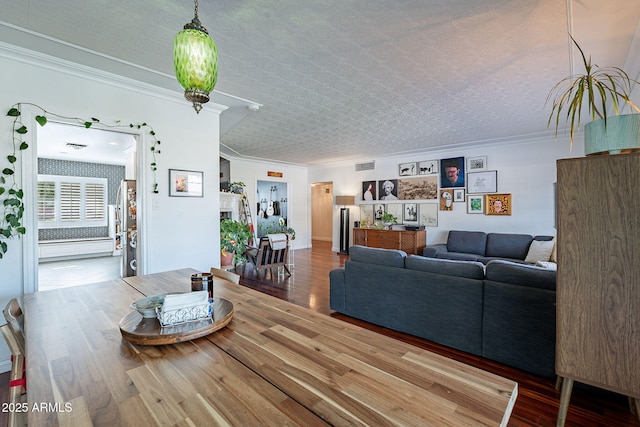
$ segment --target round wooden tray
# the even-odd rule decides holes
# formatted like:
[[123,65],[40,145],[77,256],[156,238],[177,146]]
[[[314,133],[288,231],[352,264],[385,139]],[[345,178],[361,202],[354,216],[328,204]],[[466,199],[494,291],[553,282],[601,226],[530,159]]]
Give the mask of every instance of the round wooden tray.
[[123,317],[119,325],[122,336],[127,340],[135,344],[148,345],[156,345],[173,344],[198,338],[207,335],[224,327],[231,321],[234,310],[233,304],[229,301],[223,298],[215,298],[213,304],[213,318],[196,321],[165,327],[161,327],[160,323],[157,318],[143,318],[141,314],[137,311],[132,311]]

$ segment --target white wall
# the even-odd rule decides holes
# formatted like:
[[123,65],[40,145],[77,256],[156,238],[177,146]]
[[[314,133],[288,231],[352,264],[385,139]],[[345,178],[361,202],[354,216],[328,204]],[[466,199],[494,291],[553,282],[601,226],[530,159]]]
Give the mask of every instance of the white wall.
[[[294,249],[310,247],[311,243],[310,230],[310,192],[308,182],[306,166],[270,162],[251,159],[245,159],[226,156],[230,161],[231,174],[231,182],[245,182],[245,187],[255,224],[257,212],[257,202],[256,198],[257,186],[257,181],[287,182],[288,190],[288,225],[296,231],[296,238],[293,243]],[[269,171],[274,172],[282,172],[282,178],[267,175]]]
[[[581,133],[574,142],[572,151],[567,139],[563,137],[555,141],[553,137],[529,142],[516,141],[477,148],[465,148],[427,151],[410,155],[387,158],[368,158],[356,161],[309,167],[309,182],[334,181],[334,194],[343,195],[356,195],[356,203],[361,202],[362,181],[392,179],[399,178],[398,167],[399,163],[414,162],[462,156],[488,156],[488,170],[498,170],[498,193],[511,193],[513,205],[511,216],[489,216],[477,214],[467,214],[466,203],[454,203],[454,211],[438,211],[438,227],[427,227],[427,244],[445,242],[450,229],[479,230],[490,232],[511,232],[531,234],[555,234],[553,212],[553,184],[556,179],[555,160],[561,158],[584,156]],[[334,250],[339,246],[339,210],[337,206],[333,211],[334,232],[332,245]],[[375,160],[375,170],[355,172],[355,163],[366,162]],[[358,206],[350,208],[351,225],[361,217]]]
[[[0,160],[0,167],[5,167],[6,154],[11,151],[12,119],[5,114],[16,102],[31,102],[59,115],[87,118],[95,117],[108,124],[120,119],[125,124],[146,122],[154,128],[157,137],[161,142],[157,174],[159,194],[153,194],[149,185],[139,197],[142,201],[139,212],[147,218],[147,263],[145,271],[149,273],[187,267],[205,270],[219,263],[219,179],[219,114],[225,107],[208,104],[198,115],[178,91],[170,92],[90,70],[0,45],[0,91],[2,98],[0,109],[0,152],[5,153]],[[8,252],[0,262],[0,308],[4,306],[10,298],[23,296],[23,289],[35,288],[35,283],[26,283],[34,278],[23,276],[23,265],[31,250],[25,243],[37,237],[37,230],[28,224],[27,238],[9,240]],[[168,168],[204,171],[204,198],[184,198],[168,197]],[[138,178],[152,182],[152,173],[147,160],[142,171],[138,171]],[[8,360],[8,350],[3,340],[0,346],[0,362]],[[35,156],[35,147],[31,146],[19,162],[29,163],[28,156]],[[18,185],[23,186],[23,180],[18,176]],[[35,191],[24,187],[25,192]],[[32,129],[29,136],[35,134]]]

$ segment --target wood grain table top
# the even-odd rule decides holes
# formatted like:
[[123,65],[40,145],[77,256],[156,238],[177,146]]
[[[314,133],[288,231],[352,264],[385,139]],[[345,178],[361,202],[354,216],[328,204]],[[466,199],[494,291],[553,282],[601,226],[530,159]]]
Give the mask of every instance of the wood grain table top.
[[517,395],[517,386],[514,382],[341,321],[223,280],[215,280],[214,294],[234,304],[234,318],[225,328],[193,341],[161,346],[137,346],[122,338],[117,324],[129,310],[129,303],[143,295],[189,291],[192,268],[176,271],[25,295],[25,325],[27,336],[27,386],[29,403],[71,403],[72,411],[29,412],[31,425],[239,425],[435,425],[439,426],[506,425]]

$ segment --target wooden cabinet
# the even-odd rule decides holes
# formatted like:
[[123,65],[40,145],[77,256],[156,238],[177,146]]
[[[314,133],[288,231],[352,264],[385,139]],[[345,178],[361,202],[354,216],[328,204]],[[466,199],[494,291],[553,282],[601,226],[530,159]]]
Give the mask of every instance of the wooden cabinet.
[[383,230],[363,228],[353,228],[353,244],[356,245],[389,249],[397,249],[402,250],[409,254],[413,254],[422,255],[423,250],[426,245],[426,230]]
[[557,328],[556,373],[564,379],[558,425],[563,423],[574,380],[635,398],[637,407],[640,396],[640,261],[640,153],[558,160],[557,165]]

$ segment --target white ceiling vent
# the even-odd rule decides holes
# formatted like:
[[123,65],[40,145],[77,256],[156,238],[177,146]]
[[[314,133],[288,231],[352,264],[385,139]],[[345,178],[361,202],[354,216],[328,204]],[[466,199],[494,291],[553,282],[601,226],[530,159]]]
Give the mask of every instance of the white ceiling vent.
[[356,172],[361,171],[371,170],[375,169],[375,161],[370,161],[372,162],[362,163],[356,164],[355,167]]
[[89,145],[83,144],[73,143],[67,142],[65,145],[76,150],[78,150],[86,148]]

